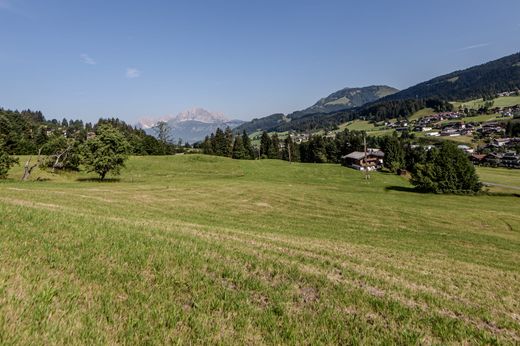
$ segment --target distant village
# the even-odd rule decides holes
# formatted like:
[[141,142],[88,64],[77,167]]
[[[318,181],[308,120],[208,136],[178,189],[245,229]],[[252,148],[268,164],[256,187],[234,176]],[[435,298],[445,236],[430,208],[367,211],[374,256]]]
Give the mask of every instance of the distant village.
[[[427,115],[413,121],[405,120],[387,121],[382,124],[384,129],[415,134],[417,138],[432,138],[432,144],[424,146],[427,150],[433,147],[436,138],[444,138],[457,141],[456,137],[471,136],[471,143],[461,143],[457,147],[464,151],[475,165],[512,168],[520,169],[520,137],[507,138],[505,124],[511,119],[520,117],[520,104],[510,107],[494,107],[489,109],[487,113],[499,115],[492,121],[467,121],[478,114],[471,116],[461,111],[445,112]],[[371,169],[381,168],[384,154],[377,149],[370,148],[366,153],[354,152],[344,157],[348,166],[357,169],[363,169],[362,162],[370,161],[378,164],[371,165]],[[299,144],[308,141],[313,134],[307,133],[290,134],[294,141]],[[334,137],[337,132],[330,131],[325,134],[326,137]],[[514,93],[500,93],[499,96],[509,96]]]

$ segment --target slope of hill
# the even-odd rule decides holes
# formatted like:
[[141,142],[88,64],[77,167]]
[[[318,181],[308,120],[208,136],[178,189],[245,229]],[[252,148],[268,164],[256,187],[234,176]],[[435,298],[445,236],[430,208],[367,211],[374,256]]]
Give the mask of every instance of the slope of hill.
[[297,111],[287,115],[279,113],[253,120],[243,124],[236,129],[238,131],[246,130],[249,134],[258,130],[267,130],[274,129],[279,126],[283,125],[287,126],[287,123],[310,115],[314,116],[352,109],[377,100],[389,95],[395,94],[398,90],[388,86],[382,85],[376,86],[372,86],[357,88],[345,88],[335,92],[319,100],[312,106],[303,110]]
[[384,98],[387,100],[393,100],[419,98],[435,98],[452,101],[457,100],[467,100],[493,96],[500,92],[520,90],[520,52],[512,55],[480,65],[463,70],[450,73],[416,85]]
[[[400,176],[374,172],[368,184],[359,172],[336,165],[304,164],[270,160],[236,160],[196,155],[165,157],[132,157],[117,183],[90,182],[88,174],[53,174],[35,169],[34,178],[41,176],[40,182],[20,183],[23,166],[14,167],[11,180],[0,183],[0,233],[1,241],[0,302],[0,332],[2,344],[195,344],[203,340],[210,344],[504,344],[518,344],[520,329],[518,325],[520,291],[518,280],[520,273],[520,205],[512,195],[444,195],[412,193],[408,182]],[[493,173],[500,172],[508,178],[506,185],[517,185],[519,181],[513,170],[486,171],[486,181],[503,181]]]
[[227,127],[234,128],[242,124],[242,120],[229,120],[221,113],[210,112],[202,108],[194,108],[180,113],[174,117],[164,117],[157,119],[141,119],[137,126],[144,129],[149,134],[154,135],[153,126],[159,121],[166,121],[171,129],[171,134],[175,140],[181,139],[185,142],[192,143],[202,140],[208,135],[216,131],[217,127],[223,129]]
[[345,88],[335,92],[326,97],[321,99],[312,106],[304,110],[295,112],[289,116],[295,118],[301,115],[320,113],[329,113],[343,110],[362,106],[363,105],[377,100],[384,97],[394,94],[400,90],[387,86],[367,86],[369,87],[357,88]]

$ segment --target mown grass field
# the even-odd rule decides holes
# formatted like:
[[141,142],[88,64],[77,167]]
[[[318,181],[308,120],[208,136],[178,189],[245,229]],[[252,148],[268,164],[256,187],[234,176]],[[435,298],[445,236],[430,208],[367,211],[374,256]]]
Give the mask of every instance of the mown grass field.
[[471,196],[417,194],[412,192],[407,181],[398,176],[375,172],[367,182],[359,172],[336,165],[292,164],[280,161],[237,161],[207,156],[192,155],[171,157],[132,157],[119,181],[100,183],[83,174],[54,175],[37,172],[42,181],[17,182],[21,168],[12,171],[13,180],[0,183],[0,344],[140,344],[185,343],[260,344],[449,344],[520,343],[520,199],[512,194]]

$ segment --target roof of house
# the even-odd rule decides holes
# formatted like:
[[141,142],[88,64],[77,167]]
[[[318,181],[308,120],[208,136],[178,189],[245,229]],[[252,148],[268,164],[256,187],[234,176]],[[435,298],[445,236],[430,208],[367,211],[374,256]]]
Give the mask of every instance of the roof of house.
[[[359,160],[364,158],[366,153],[358,151],[355,151],[350,153],[347,155],[341,157],[344,159],[352,159]],[[384,157],[384,153],[381,150],[377,149],[370,149],[368,150],[367,151],[367,156],[369,156]]]

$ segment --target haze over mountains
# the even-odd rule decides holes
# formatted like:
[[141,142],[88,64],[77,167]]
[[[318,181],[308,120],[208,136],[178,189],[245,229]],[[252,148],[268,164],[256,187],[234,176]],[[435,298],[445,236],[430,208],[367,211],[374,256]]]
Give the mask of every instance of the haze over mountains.
[[193,143],[202,140],[206,136],[216,131],[217,128],[227,128],[225,127],[235,128],[244,122],[240,120],[229,120],[223,113],[215,112],[210,112],[202,108],[193,108],[182,112],[175,116],[166,116],[158,118],[142,118],[136,126],[143,129],[149,134],[155,135],[153,128],[157,122],[162,121],[167,122],[172,131],[171,134],[176,142],[181,138],[183,142]]

